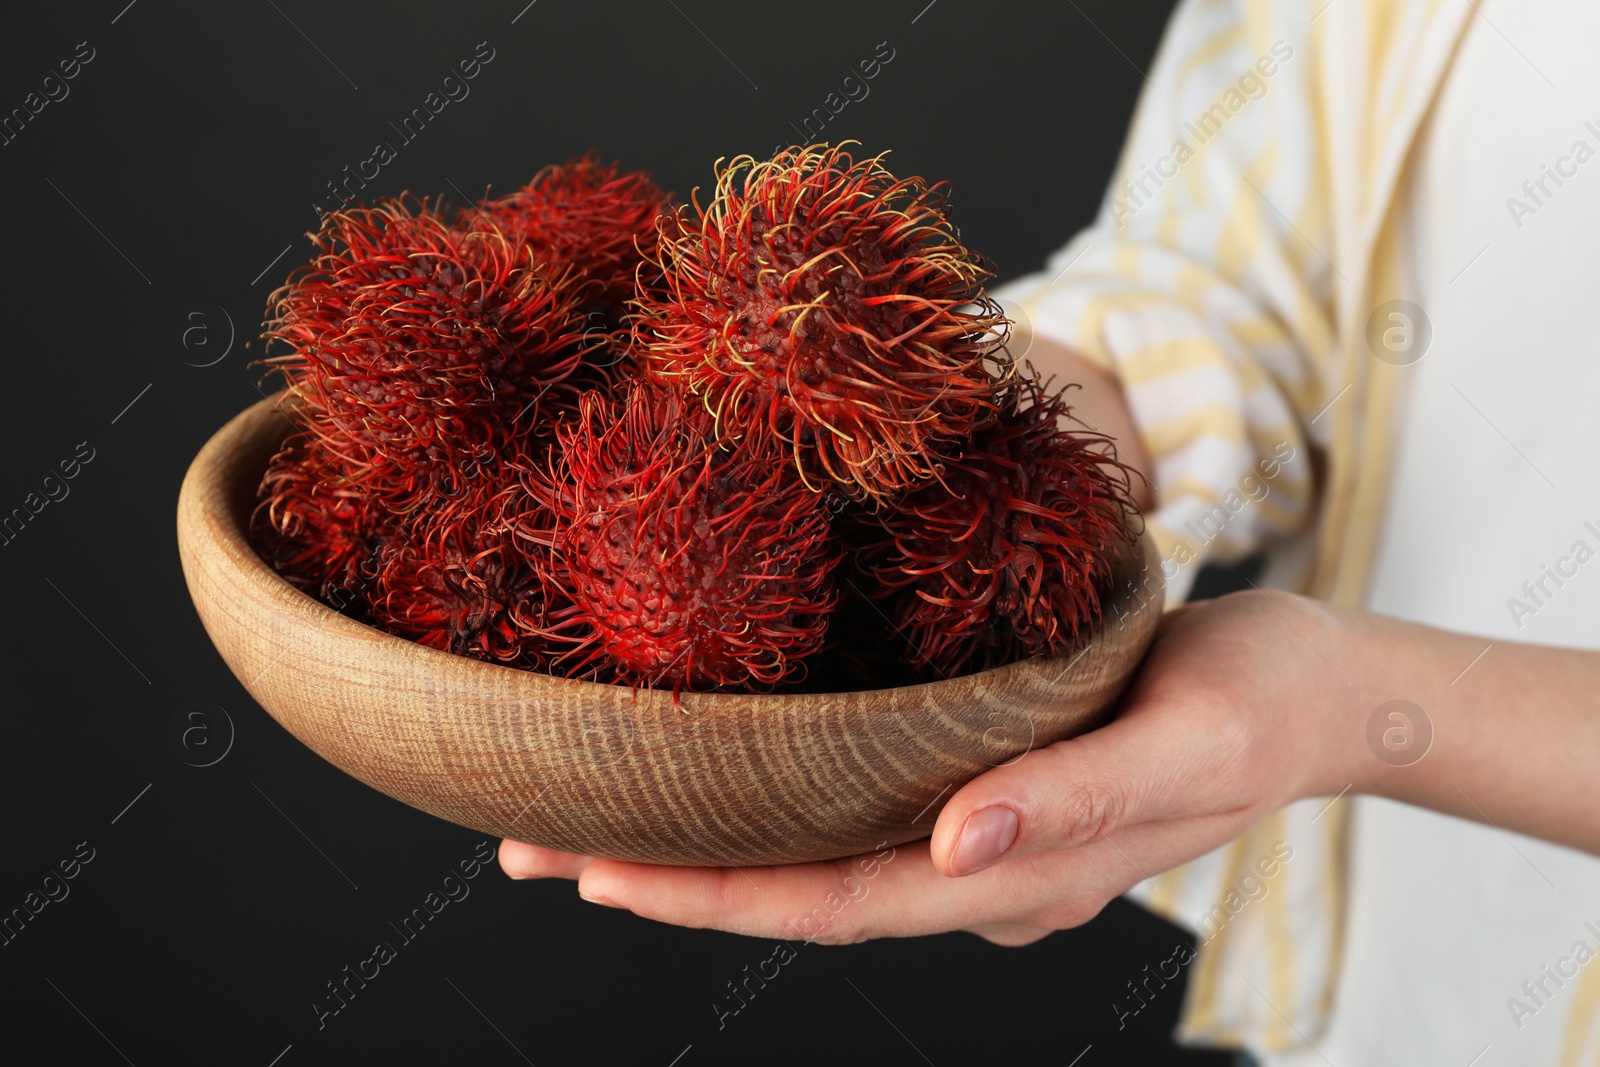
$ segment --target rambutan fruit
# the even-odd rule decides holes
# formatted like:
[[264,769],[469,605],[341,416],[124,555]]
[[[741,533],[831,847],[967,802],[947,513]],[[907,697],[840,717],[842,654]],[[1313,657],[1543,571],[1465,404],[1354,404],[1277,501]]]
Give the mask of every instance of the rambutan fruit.
[[877,688],[1069,650],[1097,627],[1116,564],[1134,539],[1128,475],[1104,436],[1067,430],[1068,402],[1016,368],[1005,351],[1007,320],[981,290],[988,273],[951,224],[943,186],[893,177],[878,157],[857,161],[845,147],[819,145],[720,164],[710,205],[678,210],[651,180],[588,155],[542,171],[524,188],[445,218],[439,203],[400,198],[326,214],[312,259],[272,295],[265,336],[288,347],[266,361],[285,373],[299,426],[267,468],[253,525],[265,558],[297,586],[398,635],[460,656],[626,684],[753,692],[804,687]]
[[1001,415],[972,438],[962,455],[945,461],[942,480],[908,494],[893,510],[884,509],[876,518],[888,537],[868,550],[877,596],[887,598],[898,629],[909,639],[917,658],[942,676],[1006,664],[1027,656],[1054,654],[1077,646],[1097,628],[1118,557],[1136,539],[1128,470],[1118,463],[1108,437],[1062,427],[1071,412],[1062,391],[1050,393],[1035,379],[1017,379],[1000,392]]
[[562,597],[550,580],[548,557],[524,552],[511,535],[513,498],[521,496],[516,487],[483,484],[422,514],[404,536],[396,538],[379,557],[371,601],[372,620],[393,634],[455,654],[526,667],[540,667],[545,661],[546,643],[542,635],[551,605]]
[[678,381],[714,414],[726,433],[761,423],[786,442],[805,478],[813,484],[836,483],[856,496],[883,498],[936,477],[942,455],[993,416],[996,381],[1009,373],[1005,317],[981,292],[988,270],[962,243],[948,213],[943,184],[928,186],[919,178],[895,179],[878,156],[857,162],[845,147],[816,146],[787,149],[765,163],[743,155],[719,167],[710,206],[680,211],[661,226],[662,291],[641,291],[635,328],[640,354],[655,376]]
[[582,397],[576,419],[558,429],[557,462],[540,491],[554,516],[553,536],[557,573],[577,605],[566,632],[578,645],[568,657],[574,674],[605,665],[618,681],[694,690],[721,688],[762,691],[803,676],[806,659],[822,645],[835,599],[831,574],[840,556],[828,537],[829,513],[824,497],[804,486],[783,449],[759,432],[733,442],[718,439],[711,417],[673,392],[637,385],[622,399],[589,392]]
[[367,601],[381,550],[394,539],[394,532],[362,486],[347,475],[337,457],[324,449],[311,431],[292,433],[270,462],[262,480],[252,523],[254,536],[267,561],[292,584],[342,609],[360,609]]
[[584,349],[583,284],[569,275],[552,275],[522,240],[493,229],[456,231],[439,216],[436,206],[403,198],[328,213],[313,240],[319,253],[272,296],[266,337],[289,345],[290,352],[265,361],[283,370],[290,390],[311,408],[331,449],[351,460],[350,472],[391,510],[404,513],[422,506],[433,493],[459,493],[476,468],[492,463],[515,439],[548,418],[540,406],[552,404],[581,362]]
[[569,267],[596,284],[595,302],[615,309],[633,296],[637,270],[653,271],[658,239],[657,219],[670,208],[672,197],[643,172],[622,172],[618,163],[603,164],[595,150],[564,163],[543,168],[522,188],[499,198],[485,199],[459,213],[457,224],[465,230],[493,227],[527,243],[541,262],[556,268]]

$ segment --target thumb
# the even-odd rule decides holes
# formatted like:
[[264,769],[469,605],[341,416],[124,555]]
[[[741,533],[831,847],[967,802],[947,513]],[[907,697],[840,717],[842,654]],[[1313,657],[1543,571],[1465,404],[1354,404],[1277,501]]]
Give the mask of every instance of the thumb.
[[1195,739],[1169,714],[1157,714],[1138,706],[1101,729],[1027,753],[1016,761],[981,775],[956,793],[941,811],[930,843],[934,865],[948,876],[964,876],[1018,856],[1081,846],[1133,824],[1195,812],[1178,808],[1190,791],[1181,786],[1204,761]]

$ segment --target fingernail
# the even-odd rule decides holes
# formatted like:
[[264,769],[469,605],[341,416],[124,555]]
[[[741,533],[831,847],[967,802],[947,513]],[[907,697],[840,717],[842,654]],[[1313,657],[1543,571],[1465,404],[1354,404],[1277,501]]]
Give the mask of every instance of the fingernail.
[[580,882],[579,889],[579,896],[585,901],[606,907],[617,908],[622,907],[617,902],[597,892],[584,888]]
[[1002,806],[991,806],[969,816],[962,829],[950,865],[955,875],[962,876],[978,872],[996,863],[1016,840],[1019,826],[1018,816],[1012,809]]

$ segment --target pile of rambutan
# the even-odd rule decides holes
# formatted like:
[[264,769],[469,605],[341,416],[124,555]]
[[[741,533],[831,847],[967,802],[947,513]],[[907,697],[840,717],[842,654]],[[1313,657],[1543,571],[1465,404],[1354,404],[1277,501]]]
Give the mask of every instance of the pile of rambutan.
[[349,614],[424,645],[500,663],[620,684],[721,691],[880,687],[948,676],[1078,647],[1098,626],[1117,562],[1137,536],[1127,472],[1106,437],[1073,426],[1068,401],[1007,354],[1008,322],[982,290],[989,273],[952,226],[943,185],[893,177],[879,157],[856,160],[845,146],[817,145],[719,163],[708,205],[679,205],[650,179],[589,155],[541,171],[523,188],[458,211],[406,196],[324,214],[312,258],[272,295],[265,331],[297,425],[263,476],[253,532],[264,557],[294,584]]

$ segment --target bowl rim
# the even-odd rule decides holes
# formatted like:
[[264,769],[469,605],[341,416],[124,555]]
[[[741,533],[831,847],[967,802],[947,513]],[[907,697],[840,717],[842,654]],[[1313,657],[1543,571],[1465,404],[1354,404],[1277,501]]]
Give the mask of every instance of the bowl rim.
[[[201,531],[246,585],[267,596],[294,622],[315,627],[332,637],[361,640],[371,655],[408,657],[412,670],[420,663],[463,678],[477,676],[481,682],[542,689],[558,684],[601,700],[638,699],[640,693],[667,693],[664,688],[600,682],[485,661],[426,646],[352,618],[292,584],[267,563],[250,540],[250,527],[261,470],[243,456],[256,447],[269,459],[289,434],[300,428],[285,408],[299,403],[284,389],[241,410],[215,431],[192,460],[179,491],[179,547],[195,531]],[[1000,684],[1011,674],[1056,670],[1057,681],[1092,649],[1113,618],[1103,613],[1099,626],[1078,646],[1050,656],[1030,656],[998,667],[904,686],[887,686],[879,689],[763,693],[683,690],[673,698],[682,712],[698,716],[723,712],[756,715],[794,707],[796,701],[820,701],[867,692],[925,693],[933,698],[977,685]],[[1158,555],[1147,523],[1142,523],[1134,542],[1115,564],[1113,590],[1142,585],[1159,598],[1165,588]],[[283,429],[265,430],[276,418],[283,418]],[[252,480],[248,488],[238,483],[241,476]]]

